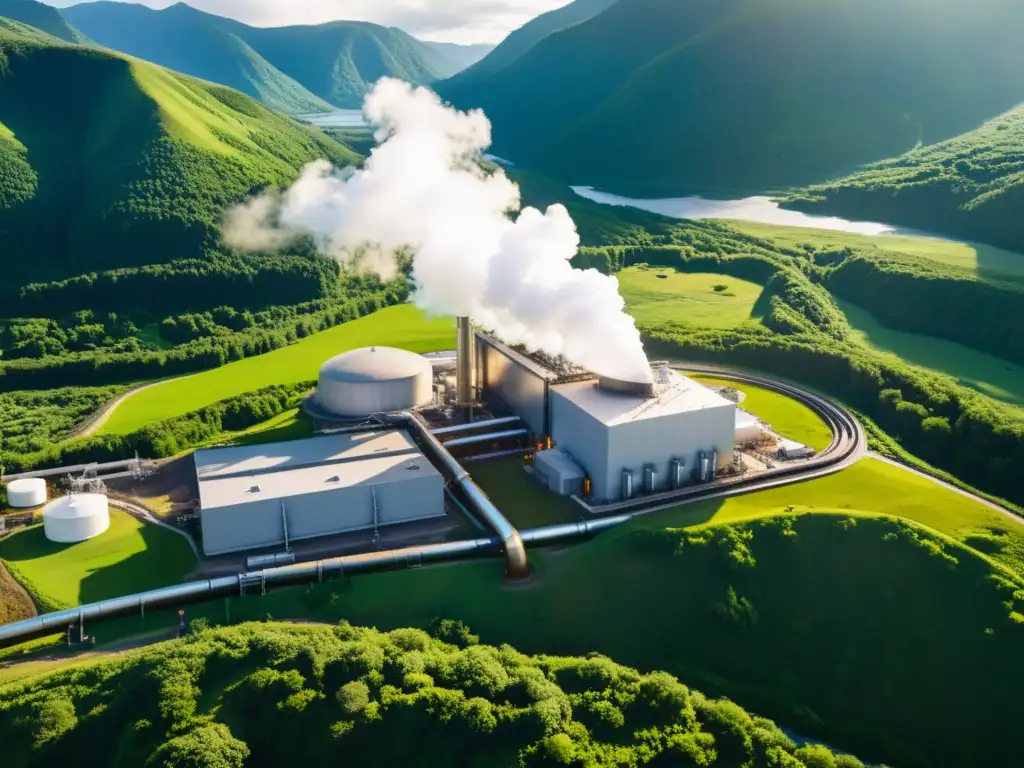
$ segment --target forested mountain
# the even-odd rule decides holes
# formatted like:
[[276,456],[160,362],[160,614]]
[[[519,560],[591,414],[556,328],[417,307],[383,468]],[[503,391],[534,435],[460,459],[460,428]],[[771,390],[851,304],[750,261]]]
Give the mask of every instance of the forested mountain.
[[444,59],[444,65],[449,73],[453,74],[463,70],[475,64],[489,54],[496,47],[491,44],[461,44],[441,42],[424,41],[427,46],[441,55]]
[[483,107],[495,124],[495,152],[577,183],[665,191],[759,190],[815,181],[912,149],[919,141],[932,144],[973,128],[1024,98],[1024,48],[1019,43],[1024,21],[1024,5],[1014,0],[952,0],[938,4],[921,0],[684,0],[622,0],[593,18],[545,39],[511,65],[478,80],[462,82],[457,78],[439,85],[442,94],[461,107]]
[[430,83],[457,71],[449,57],[399,30],[367,23],[341,21],[313,26],[258,28],[197,10],[181,2],[159,11],[142,6],[118,2],[96,2],[77,5],[63,10],[67,18],[100,44],[193,76],[233,87],[275,108],[292,112],[325,111],[333,107],[358,108],[369,85],[386,74],[418,84]]
[[73,276],[97,269],[143,265],[201,256],[216,244],[222,211],[227,204],[265,185],[293,180],[302,164],[322,156],[344,164],[357,158],[350,150],[320,132],[274,113],[235,91],[173,73],[153,65],[96,49],[47,42],[14,27],[0,30],[0,238],[5,294],[28,280]]
[[986,123],[974,131],[871,166],[855,174],[809,188],[790,199],[789,204],[804,210],[872,220],[876,219],[987,243],[1024,252],[1024,107],[1019,107]]
[[574,0],[569,4],[542,14],[512,32],[492,51],[477,63],[456,75],[452,80],[461,85],[471,82],[475,82],[509,65],[535,46],[539,42],[550,35],[594,17],[612,5],[616,0]]
[[25,24],[47,33],[59,39],[72,43],[87,44],[91,42],[86,35],[68,23],[58,10],[51,6],[35,0],[0,0],[0,16],[15,21]]

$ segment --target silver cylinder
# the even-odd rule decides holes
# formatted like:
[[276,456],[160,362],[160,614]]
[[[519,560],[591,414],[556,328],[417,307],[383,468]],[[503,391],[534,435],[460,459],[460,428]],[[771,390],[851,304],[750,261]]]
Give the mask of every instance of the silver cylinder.
[[670,485],[673,490],[681,488],[684,484],[684,477],[683,473],[684,469],[684,462],[679,459],[672,459],[670,462]]
[[457,404],[462,405],[469,405],[474,402],[475,376],[475,346],[470,317],[458,317],[457,322],[457,357],[456,388]]
[[647,465],[644,470],[644,485],[646,493],[651,494],[655,491],[656,480],[657,474],[653,465]]
[[622,476],[622,500],[630,500],[633,496],[633,471],[624,468]]

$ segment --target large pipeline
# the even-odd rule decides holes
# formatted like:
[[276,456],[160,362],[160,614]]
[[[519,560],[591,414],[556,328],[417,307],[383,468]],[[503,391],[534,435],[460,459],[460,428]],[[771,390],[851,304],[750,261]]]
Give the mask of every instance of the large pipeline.
[[387,420],[405,427],[419,438],[424,449],[429,451],[434,459],[448,471],[452,485],[460,489],[473,510],[495,533],[502,542],[506,561],[506,574],[511,578],[524,578],[529,575],[529,570],[525,547],[518,531],[498,509],[470,477],[468,472],[457,462],[438,439],[414,413],[406,411],[387,416]]

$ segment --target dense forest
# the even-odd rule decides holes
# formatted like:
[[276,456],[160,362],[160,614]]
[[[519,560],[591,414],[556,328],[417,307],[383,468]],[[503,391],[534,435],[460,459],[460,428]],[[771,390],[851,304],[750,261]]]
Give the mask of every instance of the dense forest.
[[787,198],[787,205],[814,213],[828,213],[867,220],[880,220],[991,244],[1024,252],[1024,222],[1019,212],[1024,209],[1024,108],[1018,108],[991,120],[975,130],[947,141],[923,147],[895,158],[874,164],[852,175],[810,187]]
[[600,765],[636,766],[650,764],[767,768],[861,768],[861,760],[814,745],[800,746],[768,719],[751,715],[731,701],[710,699],[663,672],[641,673],[598,655],[581,658],[525,655],[508,646],[484,646],[460,622],[438,621],[431,630],[400,629],[385,633],[343,624],[337,627],[254,624],[215,630],[196,623],[187,639],[156,646],[135,654],[0,688],[0,734],[5,746],[5,766],[24,768],[74,761],[77,765],[230,768],[347,762],[381,765],[467,766]]

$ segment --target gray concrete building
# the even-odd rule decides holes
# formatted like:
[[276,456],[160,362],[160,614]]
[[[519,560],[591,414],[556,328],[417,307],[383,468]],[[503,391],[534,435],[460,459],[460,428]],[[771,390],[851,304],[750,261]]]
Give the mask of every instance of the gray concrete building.
[[706,387],[677,373],[665,371],[666,380],[659,384],[653,397],[630,395],[601,388],[596,380],[555,385],[550,388],[551,432],[555,445],[583,467],[591,481],[593,498],[603,501],[622,499],[624,470],[632,473],[634,493],[642,493],[649,481],[655,491],[672,488],[671,468],[673,460],[681,461],[685,477],[689,480],[702,452],[709,460],[715,455],[718,470],[732,462],[736,421],[736,405]]
[[443,477],[404,431],[381,431],[330,435],[274,444],[205,449],[195,453],[201,512],[203,548],[207,556],[261,548],[284,547],[287,542],[445,516]]

